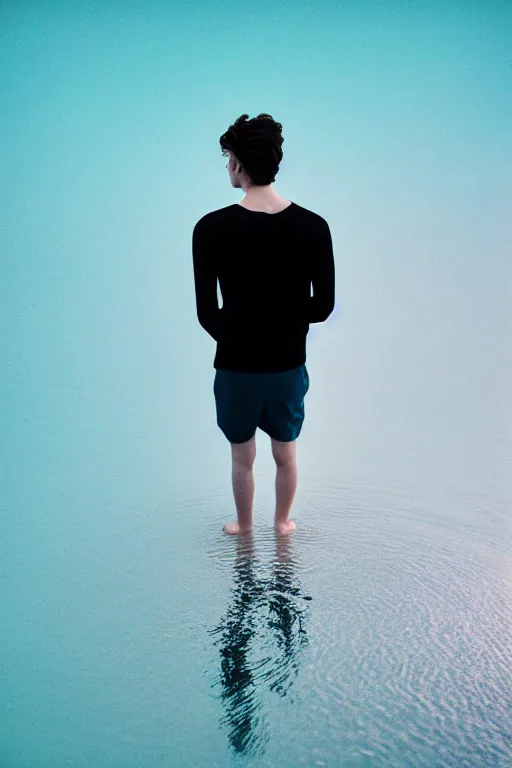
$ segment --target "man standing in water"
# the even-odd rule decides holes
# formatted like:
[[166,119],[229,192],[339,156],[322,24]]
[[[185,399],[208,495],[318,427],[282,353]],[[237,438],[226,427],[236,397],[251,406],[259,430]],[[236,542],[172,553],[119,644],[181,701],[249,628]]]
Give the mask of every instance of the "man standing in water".
[[[277,195],[272,186],[282,158],[282,125],[265,112],[250,120],[245,113],[220,138],[222,154],[230,157],[227,166],[232,187],[244,189],[245,196],[240,202],[208,213],[196,223],[193,233],[193,258],[197,313],[200,324],[216,341],[214,392],[218,425],[231,444],[232,458],[232,484],[238,520],[223,526],[224,533],[239,534],[252,530],[254,488],[253,465],[256,454],[255,432],[258,427],[269,435],[276,468],[275,530],[283,534],[291,533],[297,525],[288,517],[297,488],[296,443],[304,418],[304,397],[309,388],[309,376],[306,367],[306,338],[310,323],[324,322],[333,311],[335,295],[335,272],[331,234],[327,221],[317,214]],[[218,279],[224,305],[219,310],[217,296]]]

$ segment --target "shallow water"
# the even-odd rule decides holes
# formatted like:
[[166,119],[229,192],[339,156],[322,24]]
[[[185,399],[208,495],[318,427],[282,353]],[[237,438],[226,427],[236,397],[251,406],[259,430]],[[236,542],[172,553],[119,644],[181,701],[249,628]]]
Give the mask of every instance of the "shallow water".
[[224,492],[199,492],[152,507],[105,506],[90,498],[55,510],[40,508],[38,518],[13,527],[2,557],[4,586],[2,660],[4,672],[2,738],[4,766],[90,765],[255,766],[333,765],[484,766],[512,764],[510,703],[512,599],[509,510],[503,499],[452,494],[449,504],[428,505],[415,493],[357,481],[309,486],[294,514],[298,527],[290,537],[275,537],[271,523],[271,490],[260,489],[259,516],[252,536],[227,537],[220,530],[227,518]]

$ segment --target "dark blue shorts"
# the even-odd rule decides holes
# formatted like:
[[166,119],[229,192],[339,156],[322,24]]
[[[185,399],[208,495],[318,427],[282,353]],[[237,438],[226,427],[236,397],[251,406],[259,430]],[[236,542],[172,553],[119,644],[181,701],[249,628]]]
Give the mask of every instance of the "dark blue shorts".
[[305,415],[304,406],[304,397],[309,388],[309,376],[305,364],[291,370],[279,372],[239,372],[221,369],[215,369],[214,390],[218,425],[230,443],[242,443],[251,439],[258,427],[274,439],[285,442],[293,441],[299,436]]

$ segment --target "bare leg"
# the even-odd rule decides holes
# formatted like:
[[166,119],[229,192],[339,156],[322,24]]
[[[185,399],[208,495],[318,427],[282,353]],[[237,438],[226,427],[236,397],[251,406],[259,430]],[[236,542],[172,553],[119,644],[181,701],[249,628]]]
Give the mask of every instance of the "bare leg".
[[288,533],[295,529],[296,525],[293,521],[288,519],[288,516],[295,496],[297,485],[297,467],[295,457],[284,463],[276,465],[276,478],[275,483],[276,495],[275,526],[276,530],[281,533]]
[[232,486],[237,512],[238,522],[228,523],[223,528],[224,532],[230,534],[244,533],[252,529],[253,521],[254,478],[252,469],[256,453],[255,435],[250,441],[240,444],[231,444],[232,450]]
[[227,533],[242,533],[252,528],[253,524],[254,475],[253,477],[253,470],[242,466],[238,466],[234,463],[232,469],[232,484],[237,512],[238,522],[225,525],[223,530]]

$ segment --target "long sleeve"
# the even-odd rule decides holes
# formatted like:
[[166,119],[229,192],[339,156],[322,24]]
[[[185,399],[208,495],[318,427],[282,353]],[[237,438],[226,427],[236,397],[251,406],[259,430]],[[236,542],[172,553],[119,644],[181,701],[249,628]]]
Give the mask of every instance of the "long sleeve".
[[217,290],[217,277],[214,260],[211,248],[212,242],[208,243],[204,229],[204,221],[200,220],[194,227],[192,241],[194,275],[197,315],[199,323],[217,342],[219,337],[221,316],[222,310],[218,307]]
[[[318,214],[292,202],[289,206],[274,214],[249,210],[236,203],[208,212],[194,224],[192,239],[193,263],[197,316],[200,326],[217,342],[214,363],[215,369],[245,372],[275,372],[291,370],[305,363],[309,324],[325,322],[333,310],[335,298],[335,267],[332,240],[328,222]],[[217,296],[219,284],[222,294],[222,309]]]
[[325,222],[320,234],[315,236],[315,240],[313,244],[314,252],[312,259],[312,274],[313,296],[309,296],[308,323],[316,323],[325,321],[334,309],[335,301],[335,269],[332,240],[329,225]]

